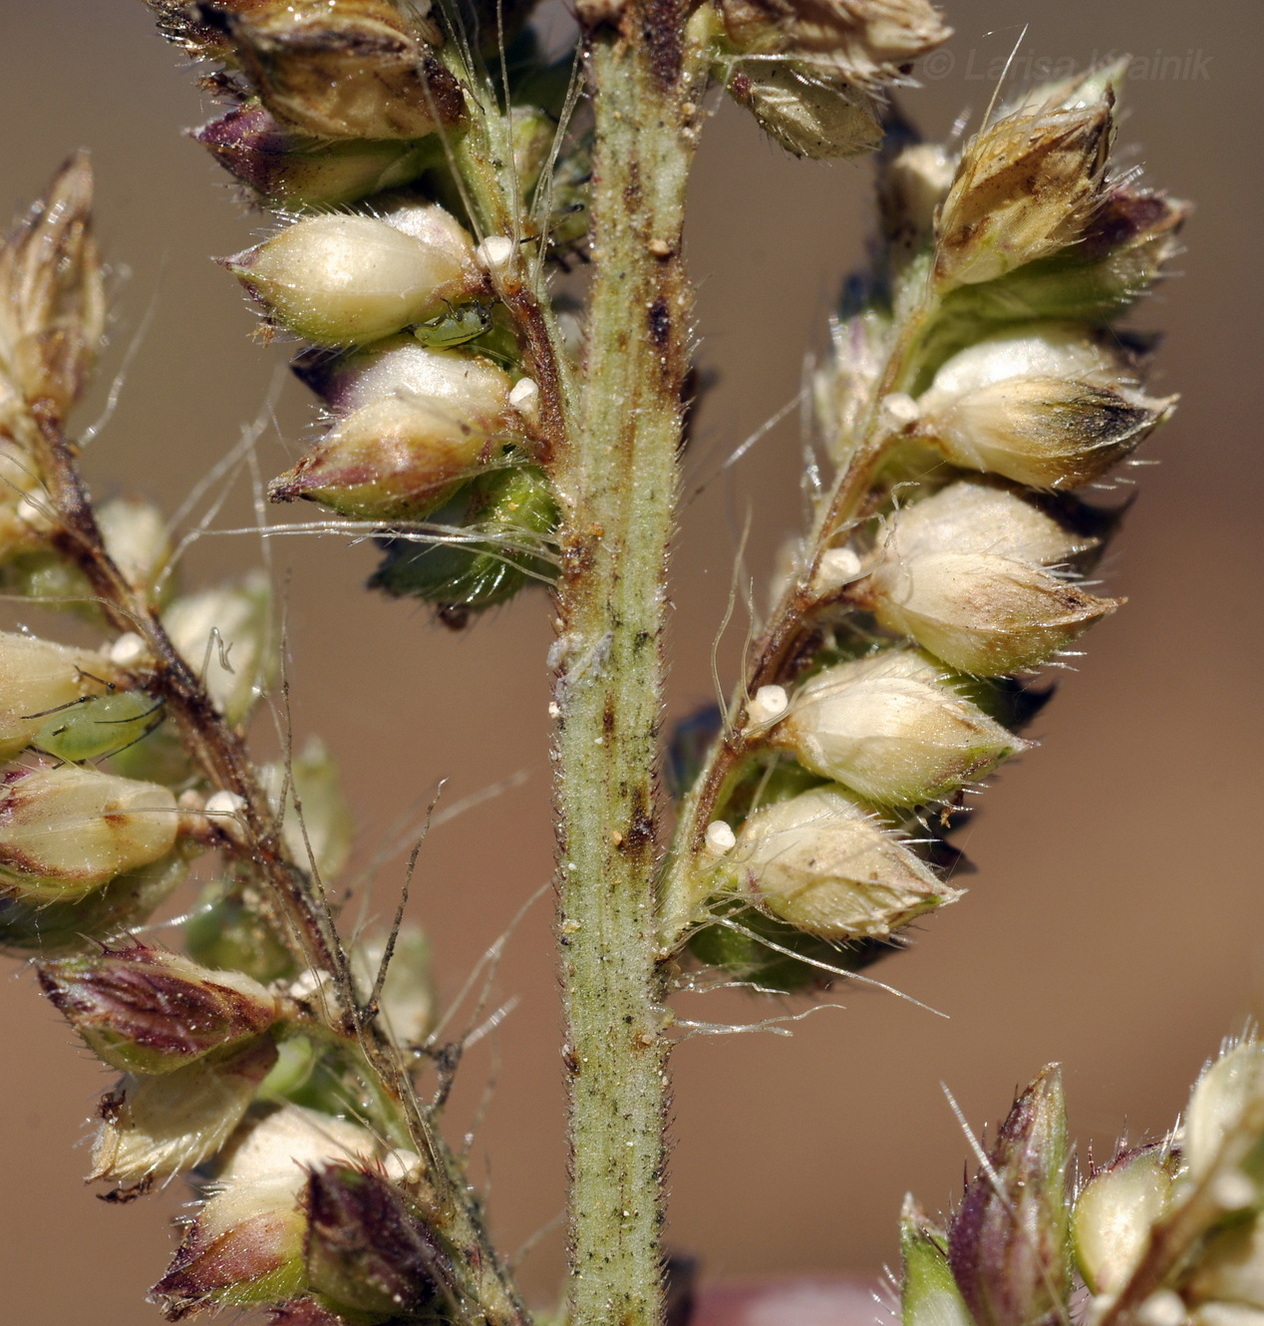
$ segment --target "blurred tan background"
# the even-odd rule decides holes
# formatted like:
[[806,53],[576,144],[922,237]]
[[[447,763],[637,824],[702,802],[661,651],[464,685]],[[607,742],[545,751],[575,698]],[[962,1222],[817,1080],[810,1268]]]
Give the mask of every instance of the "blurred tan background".
[[[1171,1123],[1203,1058],[1264,1004],[1264,939],[1260,865],[1262,566],[1261,105],[1264,9],[1259,0],[955,0],[947,13],[958,34],[908,108],[936,136],[964,109],[978,121],[992,92],[991,72],[1029,24],[1019,59],[1089,59],[1128,50],[1153,61],[1130,85],[1120,142],[1156,181],[1198,202],[1179,270],[1135,319],[1168,332],[1155,388],[1184,394],[1180,413],[1149,448],[1138,501],[1104,570],[1130,606],[1089,636],[1088,656],[1038,721],[1043,747],[999,778],[963,840],[978,868],[965,901],[928,923],[912,951],[874,972],[948,1017],[854,986],[787,1038],[764,1035],[696,1038],[677,1053],[670,1240],[719,1278],[809,1269],[873,1273],[896,1257],[896,1212],[908,1188],[936,1209],[956,1196],[968,1150],[939,1085],[947,1083],[974,1129],[1003,1115],[1013,1091],[1049,1059],[1065,1062],[1075,1136],[1101,1153],[1124,1128],[1134,1137]],[[108,378],[149,316],[115,416],[90,453],[97,494],[144,493],[171,509],[259,412],[284,353],[251,345],[251,320],[231,280],[206,260],[250,243],[262,219],[242,215],[204,151],[178,134],[208,112],[135,0],[5,0],[0,9],[0,215],[30,200],[69,149],[90,146],[98,169],[100,235],[120,278]],[[289,640],[297,732],[323,734],[342,763],[358,815],[361,858],[445,776],[447,805],[525,770],[527,781],[436,831],[424,849],[415,909],[435,939],[441,988],[449,994],[550,872],[545,599],[530,594],[460,636],[432,627],[423,611],[361,592],[372,556],[331,539],[272,542],[289,587]],[[724,108],[707,133],[689,236],[703,365],[718,373],[690,463],[695,482],[797,390],[803,346],[817,344],[840,276],[862,256],[871,180],[866,164],[798,164],[761,140],[746,119]],[[0,989],[0,1322],[34,1326],[135,1326],[158,1319],[141,1295],[163,1268],[182,1190],[112,1209],[83,1189],[85,1120],[106,1080],[37,998],[28,974],[7,963]],[[454,1111],[457,1137],[494,1083],[472,1146],[504,1245],[515,1248],[557,1216],[563,1196],[558,1023],[545,894],[509,940],[493,998],[519,1001],[499,1033],[471,1054]],[[710,697],[709,650],[731,581],[737,533],[751,510],[750,566],[762,576],[797,512],[798,441],[788,424],[689,507],[674,566],[673,714]],[[304,391],[288,381],[260,453],[276,473],[311,419]],[[204,540],[188,559],[191,584],[258,558],[253,539]],[[522,1265],[529,1293],[546,1303],[558,1281],[562,1240],[554,1228]],[[777,1011],[735,993],[691,1004],[691,1015],[739,1022]],[[384,912],[400,877],[398,861],[378,886]]]

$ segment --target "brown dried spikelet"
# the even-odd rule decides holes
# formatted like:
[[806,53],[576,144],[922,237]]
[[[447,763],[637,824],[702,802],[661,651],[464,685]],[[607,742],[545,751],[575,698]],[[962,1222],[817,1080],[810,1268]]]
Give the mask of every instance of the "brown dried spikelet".
[[92,173],[87,154],[79,151],[63,165],[44,196],[15,224],[0,249],[0,426],[23,402],[49,401],[58,415],[64,415],[82,392],[102,338],[105,322],[105,301],[99,253],[91,231]]
[[720,0],[720,9],[729,39],[743,54],[786,55],[821,76],[869,87],[900,80],[916,59],[934,49],[952,34],[928,0]]
[[459,121],[466,110],[459,82],[435,58],[430,47],[441,43],[441,31],[426,19],[413,26],[385,0],[266,0],[250,5],[215,3],[196,6],[201,22],[222,32],[228,48],[223,58],[237,64],[276,120],[302,133],[329,139],[418,139]]
[[1026,264],[1057,253],[1078,240],[1101,204],[1114,128],[1114,92],[1106,83],[1097,98],[1087,104],[1047,103],[1033,110],[1025,107],[988,125],[968,144],[938,218],[935,277],[942,290],[992,280]]

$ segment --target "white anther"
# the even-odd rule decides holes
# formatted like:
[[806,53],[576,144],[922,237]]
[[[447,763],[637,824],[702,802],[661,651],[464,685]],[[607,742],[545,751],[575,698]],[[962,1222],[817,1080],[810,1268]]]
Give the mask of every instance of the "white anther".
[[514,255],[515,247],[513,241],[508,236],[488,236],[476,248],[476,258],[493,276],[502,273],[509,265]]
[[1170,1290],[1160,1290],[1149,1297],[1139,1307],[1136,1314],[1139,1321],[1145,1326],[1180,1326],[1187,1318],[1186,1307],[1179,1295]]
[[719,856],[724,855],[736,845],[736,836],[731,826],[723,820],[717,820],[708,824],[705,833],[705,841],[707,849],[710,853]]
[[411,1150],[397,1148],[387,1153],[380,1162],[385,1177],[396,1182],[415,1183],[423,1173],[421,1157]]
[[209,817],[235,817],[239,811],[245,807],[246,803],[245,799],[239,795],[228,790],[224,789],[212,794],[206,801],[204,810]]
[[839,588],[858,577],[862,569],[862,563],[857,553],[849,548],[828,549],[821,557],[813,581],[812,589],[820,595]]
[[530,377],[524,377],[513,386],[508,395],[508,402],[527,422],[534,422],[538,419],[540,390],[538,383]]
[[108,657],[114,663],[120,666],[128,666],[136,662],[146,655],[147,649],[144,639],[138,633],[128,632],[117,638],[109,648]]
[[16,518],[26,524],[40,527],[48,525],[48,508],[45,504],[27,494],[21,498],[15,509]]
[[1256,1186],[1246,1174],[1236,1168],[1220,1173],[1213,1181],[1211,1188],[1211,1197],[1223,1211],[1237,1211],[1253,1205],[1257,1197]]
[[548,716],[555,719],[560,717],[562,711],[556,701],[551,701],[547,707]]
[[748,726],[761,726],[775,720],[784,714],[790,705],[786,689],[779,685],[767,685],[759,688],[747,707]]
[[331,980],[329,973],[317,971],[313,968],[309,968],[296,977],[289,987],[289,995],[296,1000],[309,1000],[320,992]]
[[920,417],[920,408],[912,396],[902,392],[892,392],[883,398],[880,409],[882,422],[890,429],[901,429],[915,422]]

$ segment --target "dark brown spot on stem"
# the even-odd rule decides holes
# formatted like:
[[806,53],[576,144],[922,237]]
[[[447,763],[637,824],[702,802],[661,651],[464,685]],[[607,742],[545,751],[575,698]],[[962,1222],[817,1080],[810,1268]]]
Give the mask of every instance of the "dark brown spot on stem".
[[660,349],[666,347],[670,339],[672,328],[672,321],[670,309],[666,299],[660,295],[650,305],[647,316],[647,323],[651,340]]

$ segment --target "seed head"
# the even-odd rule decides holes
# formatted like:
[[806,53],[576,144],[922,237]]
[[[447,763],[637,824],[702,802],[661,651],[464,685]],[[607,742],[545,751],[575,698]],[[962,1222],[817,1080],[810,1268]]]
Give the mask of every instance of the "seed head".
[[167,1073],[209,1054],[230,1049],[263,1035],[278,1018],[278,1000],[254,980],[237,972],[213,972],[178,954],[136,943],[90,955],[46,963],[39,967],[40,984],[51,1002],[63,1013],[93,1051],[108,1064],[123,1071],[137,1073]]
[[1117,601],[1099,598],[1035,565],[989,554],[926,553],[897,562],[887,560],[869,578],[873,614],[886,629],[906,635],[957,670],[981,676],[998,676],[1040,665],[1117,606]]
[[270,113],[281,123],[303,134],[326,139],[419,139],[462,120],[466,109],[460,84],[432,55],[430,45],[439,42],[439,29],[426,19],[417,27],[385,0],[253,0],[248,4],[219,1],[197,6],[205,25],[223,35],[217,57],[239,66]]
[[1082,324],[1048,323],[1017,333],[998,333],[951,357],[938,372],[930,389],[920,398],[916,434],[934,443],[952,464],[993,473],[1037,488],[1073,488],[1096,479],[1134,449],[1171,412],[1176,400],[1149,398],[1132,386],[1136,360]]
[[125,1075],[114,1090],[103,1098],[100,1108],[102,1122],[95,1142],[89,1179],[128,1185],[167,1178],[199,1164],[218,1153],[242,1119],[259,1086],[277,1060],[276,1046],[266,1037],[249,1043],[226,1057],[202,1058],[163,1075]]
[[940,665],[913,650],[886,650],[869,658],[824,669],[796,692],[787,718],[779,724],[771,739],[791,750],[804,767],[846,785],[866,799],[882,804],[919,804],[942,798],[1028,746],[952,688],[950,674]]
[[280,325],[312,342],[331,346],[366,343],[387,337],[407,326],[439,316],[449,305],[467,300],[483,291],[483,280],[472,275],[473,251],[467,235],[441,243],[426,243],[381,219],[360,215],[326,215],[298,221],[264,243],[224,261]]
[[928,243],[933,233],[935,215],[953,180],[955,162],[945,148],[937,144],[913,143],[903,148],[881,163],[878,181],[878,200],[883,232],[892,255],[905,261]]
[[0,246],[0,410],[6,394],[27,402],[48,401],[63,416],[82,392],[101,342],[105,323],[105,301],[100,257],[91,230],[92,174],[86,153],[71,157],[57,174],[44,197],[18,222]]
[[[413,1046],[423,1044],[435,1021],[436,1004],[430,946],[423,932],[415,926],[405,924],[395,937],[385,978],[378,995],[379,1013],[392,1038],[400,1045]],[[387,948],[385,936],[373,936],[364,939],[351,950],[351,965],[359,996],[366,1004],[373,992]]]
[[872,151],[880,144],[883,134],[877,102],[864,90],[856,86],[821,79],[787,65],[747,63],[736,68],[726,87],[736,101],[751,111],[761,128],[795,156],[813,159],[831,159],[849,157]]
[[[290,760],[288,770],[281,764],[270,764],[259,770],[260,782],[275,810],[282,811],[282,836],[291,858],[307,867],[310,863],[324,883],[332,881],[344,867],[351,852],[353,829],[351,811],[345,797],[337,763],[321,741],[313,736]],[[286,795],[285,806],[281,806],[283,790]]]
[[306,1288],[305,1249],[308,1221],[301,1203],[310,1168],[332,1162],[370,1158],[375,1154],[374,1138],[356,1124],[291,1105],[285,1106],[255,1124],[234,1147],[217,1178],[214,1190],[188,1225],[170,1268],[150,1293],[173,1321],[199,1309],[274,1301],[296,1295]]
[[1264,1133],[1264,1043],[1246,1040],[1229,1049],[1206,1068],[1195,1085],[1185,1116],[1182,1151],[1189,1177],[1196,1182],[1208,1178],[1221,1161],[1226,1141],[1242,1131]]
[[965,480],[897,513],[890,521],[876,564],[853,591],[887,629],[910,636],[924,649],[963,673],[994,677],[1040,664],[1117,606],[1117,601],[1098,598],[1045,569],[1092,544],[1069,533],[1058,522],[1008,489],[981,481]]
[[80,898],[121,874],[164,857],[175,844],[178,825],[175,797],[167,788],[72,765],[13,774],[0,790],[0,891],[26,901]]
[[398,139],[350,139],[332,142],[303,135],[281,125],[261,103],[253,102],[238,106],[191,134],[210,151],[218,163],[272,206],[283,209],[339,207],[409,182],[425,169],[433,155],[429,147]]
[[265,574],[257,571],[248,574],[235,586],[225,586],[177,598],[164,613],[164,624],[173,643],[196,674],[203,676],[212,699],[231,724],[242,722],[271,679],[275,666],[271,645],[271,588]]
[[1116,1293],[1124,1286],[1148,1245],[1151,1227],[1165,1215],[1172,1198],[1173,1178],[1169,1161],[1157,1147],[1126,1153],[1092,1176],[1077,1197],[1074,1210],[1073,1231],[1077,1261],[1086,1283],[1094,1294]]
[[326,378],[326,389],[341,412],[329,434],[290,471],[271,483],[268,494],[276,502],[304,497],[362,519],[415,519],[434,511],[495,443],[510,438],[516,418],[509,401],[512,384],[507,374],[486,360],[423,346],[410,338],[399,338],[379,352],[354,356]]
[[912,61],[934,49],[952,34],[936,9],[925,0],[719,0],[727,37],[741,53],[787,56],[818,77],[871,86],[903,80]]
[[100,652],[62,646],[30,636],[5,632],[0,635],[0,761],[8,761],[29,745],[56,710],[62,715],[84,698],[105,693],[108,684],[120,677],[119,670]]
[[177,851],[150,865],[123,874],[84,897],[61,901],[0,899],[0,951],[23,958],[79,953],[99,942],[126,935],[130,929],[143,923],[164,900],[185,880],[188,864]]
[[980,1171],[969,1185],[949,1231],[949,1257],[954,1277],[977,1326],[1028,1326],[1057,1321],[1070,1289],[1066,1181],[1067,1147],[1065,1105],[1058,1066],[1048,1066],[1023,1093],[1000,1128],[987,1168]]
[[421,1314],[426,1307],[452,1293],[455,1279],[448,1248],[424,1219],[415,1201],[378,1172],[345,1164],[323,1165],[312,1172],[303,1197],[307,1218],[306,1265],[310,1287],[337,1304],[359,1312],[409,1317]]
[[758,810],[747,819],[726,862],[733,864],[739,888],[750,896],[756,906],[810,934],[833,940],[884,938],[919,915],[961,895],[937,879],[932,870],[864,808],[837,788],[820,788]]
[[1023,107],[982,130],[965,148],[954,182],[942,205],[936,227],[935,279],[942,290],[994,280],[1017,268],[1063,250],[1079,240],[1102,202],[1107,160],[1113,138],[1113,93],[1108,84],[1089,104],[1052,102],[1036,108]]

